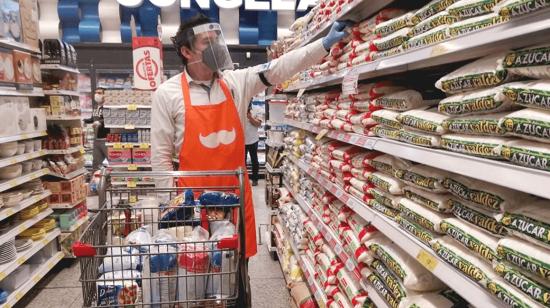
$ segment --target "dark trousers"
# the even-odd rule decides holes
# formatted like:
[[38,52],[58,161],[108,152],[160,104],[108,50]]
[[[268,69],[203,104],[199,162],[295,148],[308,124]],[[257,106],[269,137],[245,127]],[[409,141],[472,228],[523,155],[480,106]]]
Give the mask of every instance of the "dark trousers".
[[257,154],[258,146],[258,142],[256,142],[256,143],[248,145],[245,146],[245,163],[247,158],[248,152],[250,155],[252,166],[252,174],[250,178],[252,181],[258,180],[259,166],[258,156]]

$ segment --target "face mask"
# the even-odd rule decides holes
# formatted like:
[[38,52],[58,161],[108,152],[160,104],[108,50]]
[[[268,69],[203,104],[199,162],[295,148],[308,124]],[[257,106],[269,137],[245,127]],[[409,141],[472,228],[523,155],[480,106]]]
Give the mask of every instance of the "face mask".
[[226,69],[226,63],[232,63],[232,61],[225,45],[223,45],[216,43],[212,43],[209,48],[206,48],[203,52],[203,57],[202,62],[204,62],[212,71],[216,72],[222,69]]
[[100,103],[104,102],[103,101],[103,95],[101,94],[96,93],[95,95],[94,93],[94,98],[95,102]]

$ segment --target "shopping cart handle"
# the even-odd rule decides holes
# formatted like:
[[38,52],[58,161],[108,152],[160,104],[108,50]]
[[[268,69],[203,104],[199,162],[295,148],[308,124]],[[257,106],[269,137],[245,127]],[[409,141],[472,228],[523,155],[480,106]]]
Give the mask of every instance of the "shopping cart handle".
[[238,246],[238,239],[239,241],[238,235],[234,235],[232,236],[233,237],[220,239],[219,243],[217,244],[217,248],[220,249],[236,249]]
[[96,249],[92,246],[89,244],[84,243],[77,241],[75,242],[74,242],[72,246],[73,254],[77,257],[92,257],[96,255]]

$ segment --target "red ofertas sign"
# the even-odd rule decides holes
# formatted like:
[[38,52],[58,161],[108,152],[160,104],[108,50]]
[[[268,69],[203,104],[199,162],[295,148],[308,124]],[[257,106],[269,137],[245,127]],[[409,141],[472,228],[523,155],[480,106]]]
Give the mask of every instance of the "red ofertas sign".
[[132,37],[133,57],[134,81],[134,88],[144,90],[154,90],[159,86],[162,80],[162,45],[158,37]]

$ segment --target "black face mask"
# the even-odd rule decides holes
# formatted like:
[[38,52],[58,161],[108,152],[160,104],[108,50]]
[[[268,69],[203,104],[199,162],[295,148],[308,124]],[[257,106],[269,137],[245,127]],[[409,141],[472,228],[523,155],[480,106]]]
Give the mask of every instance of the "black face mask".
[[[204,50],[202,54],[203,56],[202,62],[208,66],[212,71],[216,72],[223,69],[227,69],[229,65],[226,63],[232,63],[231,59],[226,46],[218,43],[212,43],[209,47]],[[232,67],[232,65],[229,66]]]

